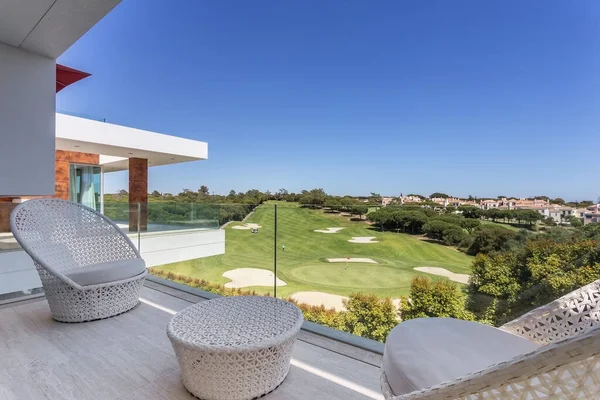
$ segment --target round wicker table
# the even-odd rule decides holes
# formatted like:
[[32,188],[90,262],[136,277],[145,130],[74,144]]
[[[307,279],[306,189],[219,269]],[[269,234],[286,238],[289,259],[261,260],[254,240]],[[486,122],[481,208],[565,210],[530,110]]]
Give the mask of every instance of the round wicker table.
[[303,322],[302,312],[292,303],[270,297],[254,296],[239,296],[218,298],[193,305],[176,314],[171,320],[167,328],[167,334],[173,346],[180,366],[183,384],[189,392],[200,399],[211,400],[247,400],[257,398],[275,389],[284,379],[288,373],[293,346]]

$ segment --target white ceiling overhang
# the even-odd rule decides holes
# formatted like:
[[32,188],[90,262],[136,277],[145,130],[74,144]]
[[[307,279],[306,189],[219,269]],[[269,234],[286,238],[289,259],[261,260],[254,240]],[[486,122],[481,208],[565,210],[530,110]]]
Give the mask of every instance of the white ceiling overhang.
[[148,160],[149,167],[208,159],[208,143],[154,132],[56,113],[56,149],[61,150],[100,154],[100,164],[104,166],[104,172],[128,170],[128,158],[143,158]]
[[56,59],[116,6],[122,0],[0,0],[0,42],[41,55]]

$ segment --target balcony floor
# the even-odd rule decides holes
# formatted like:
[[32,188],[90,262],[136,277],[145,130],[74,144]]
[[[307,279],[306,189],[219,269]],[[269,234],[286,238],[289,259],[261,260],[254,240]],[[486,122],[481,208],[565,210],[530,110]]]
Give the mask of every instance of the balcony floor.
[[[183,388],[176,359],[166,333],[166,325],[173,314],[193,303],[147,287],[143,287],[141,297],[142,302],[138,308],[122,315],[104,320],[80,324],[63,324],[52,320],[46,300],[17,303],[0,309],[0,399],[129,399],[151,400],[155,399],[184,400],[195,399]],[[290,373],[281,386],[263,399],[267,400],[300,399],[383,399],[379,387],[379,369],[376,365],[377,356],[359,349],[348,352],[336,350],[342,347],[332,340],[302,331],[295,346]]]

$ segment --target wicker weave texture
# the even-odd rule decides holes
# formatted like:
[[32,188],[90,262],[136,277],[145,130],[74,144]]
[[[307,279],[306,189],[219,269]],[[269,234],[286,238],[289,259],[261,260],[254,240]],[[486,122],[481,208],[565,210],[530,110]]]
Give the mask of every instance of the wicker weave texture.
[[180,367],[184,386],[197,397],[208,400],[243,400],[252,399],[270,392],[280,384],[288,374],[292,350],[303,321],[302,313],[294,304],[273,298],[256,296],[241,296],[210,300],[189,307],[173,317],[167,328],[167,334],[173,345]]
[[17,241],[32,258],[40,277],[54,319],[64,322],[81,322],[110,317],[128,311],[137,305],[140,289],[148,272],[125,280],[90,286],[80,286],[64,275],[65,271],[100,263],[140,257],[139,253],[129,238],[111,221],[96,211],[76,203],[55,199],[34,199],[21,204],[15,208],[11,214],[11,229]]
[[397,400],[421,399],[442,400],[458,399],[471,400],[479,399],[510,400],[548,399],[553,400],[600,399],[600,350],[599,297],[600,281],[596,281],[557,300],[530,312],[500,328],[544,345],[536,351],[473,373],[455,380],[406,394],[395,396],[389,385],[383,367],[381,375],[381,388],[386,399]]

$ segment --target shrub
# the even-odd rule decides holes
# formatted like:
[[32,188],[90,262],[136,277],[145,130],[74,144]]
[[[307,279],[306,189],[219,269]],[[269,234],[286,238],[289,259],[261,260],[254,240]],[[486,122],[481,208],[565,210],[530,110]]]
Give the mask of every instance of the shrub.
[[[321,305],[316,306],[298,302],[292,298],[285,299],[298,306],[303,313],[305,320],[348,332],[360,336],[380,341],[384,341],[391,329],[397,324],[396,311],[390,299],[386,298],[382,299],[374,295],[351,294],[348,300],[344,300],[344,305],[348,311],[337,311],[332,308],[327,308]],[[227,288],[220,284],[211,283],[204,280],[176,274],[156,268],[149,268],[150,274],[223,296],[259,295],[255,292],[238,288]]]
[[401,309],[400,313],[403,320],[426,317],[448,317],[469,320],[474,320],[473,314],[466,310],[466,298],[460,288],[455,283],[445,280],[441,280],[433,282],[428,278],[424,277],[416,277],[412,280],[410,294],[408,297],[401,300]]
[[398,323],[397,319],[396,310],[389,298],[379,298],[374,294],[351,294],[348,299],[342,301],[347,310],[343,315],[342,329],[356,335],[380,341],[384,341],[392,328]]
[[491,255],[478,254],[475,258],[472,265],[472,273],[470,281],[470,288],[472,292],[476,292],[493,296],[497,298],[509,299],[514,299],[522,288],[519,279],[519,272],[517,264],[517,257],[512,251],[499,254]]
[[486,254],[491,252],[508,250],[514,243],[517,234],[515,232],[500,226],[488,225],[484,225],[475,229],[473,235],[473,242],[467,252],[468,254],[475,255],[482,253]]
[[442,220],[434,219],[424,225],[423,230],[428,237],[441,241],[446,244],[455,246],[459,244],[467,238],[468,234],[459,226]]

